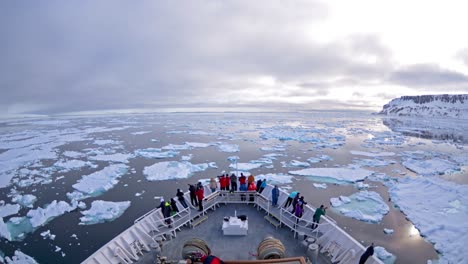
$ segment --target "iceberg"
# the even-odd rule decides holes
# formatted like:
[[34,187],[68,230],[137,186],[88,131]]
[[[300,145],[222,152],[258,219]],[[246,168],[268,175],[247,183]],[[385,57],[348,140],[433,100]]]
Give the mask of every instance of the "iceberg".
[[107,222],[113,221],[114,220],[121,216],[130,205],[132,203],[129,201],[117,202],[113,202],[98,200],[92,202],[90,210],[82,211],[81,212],[84,216],[80,218],[80,225],[89,225]]
[[362,221],[376,223],[380,222],[385,214],[389,213],[389,207],[383,200],[379,194],[373,191],[361,191],[348,197],[344,196],[340,196],[339,198],[331,198],[330,201],[333,207],[339,210],[340,213],[346,216]]
[[373,171],[368,170],[359,168],[309,168],[301,170],[287,172],[293,175],[306,176],[311,177],[313,180],[338,183],[352,183],[363,180],[373,174]]
[[82,177],[76,184],[72,185],[74,189],[86,195],[93,196],[97,196],[105,192],[110,189],[119,182],[119,178],[125,174],[126,174],[128,170],[128,166],[123,164],[112,164],[99,171],[93,173]]
[[406,177],[393,184],[389,187],[389,193],[392,200],[414,225],[425,239],[434,244],[434,248],[440,253],[439,263],[466,263],[468,260],[468,252],[466,249],[466,241],[468,241],[468,225],[466,219],[468,219],[468,185],[460,185],[434,177],[420,177]]

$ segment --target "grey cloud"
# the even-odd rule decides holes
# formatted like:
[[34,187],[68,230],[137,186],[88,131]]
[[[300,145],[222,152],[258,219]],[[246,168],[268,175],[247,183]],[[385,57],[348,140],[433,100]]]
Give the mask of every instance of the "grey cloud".
[[[289,96],[319,96],[328,94],[326,88],[337,84],[345,85],[358,84],[364,81],[381,79],[392,69],[391,54],[375,35],[353,35],[331,43],[321,43],[304,40],[302,29],[296,26],[306,23],[312,23],[325,19],[329,10],[319,1],[271,2],[267,6],[257,1],[187,2],[182,7],[173,2],[151,1],[126,2],[122,1],[83,1],[75,2],[54,0],[42,2],[4,1],[0,3],[0,57],[0,68],[1,110],[19,104],[42,105],[42,112],[58,112],[114,108],[159,107],[185,105],[216,104],[216,99],[245,83],[223,85],[231,80],[240,80],[258,75],[271,75],[281,82],[309,84],[316,82],[318,87],[302,91],[290,92]],[[370,56],[377,59],[373,64],[362,59]]]
[[397,70],[392,73],[389,78],[390,82],[410,87],[438,87],[450,85],[450,86],[463,85],[468,85],[468,76],[462,73],[450,70],[444,69],[437,65],[433,64],[418,64],[414,65],[411,65]]

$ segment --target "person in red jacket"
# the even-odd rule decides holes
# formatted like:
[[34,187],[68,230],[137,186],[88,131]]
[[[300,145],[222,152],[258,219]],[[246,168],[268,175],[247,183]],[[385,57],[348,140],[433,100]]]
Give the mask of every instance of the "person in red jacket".
[[[248,186],[248,187],[247,191],[251,192],[255,192],[256,191],[256,187],[255,182],[251,182]],[[250,194],[249,197],[249,201],[252,202],[254,201],[254,194]]]
[[226,191],[229,191],[230,189],[230,178],[228,174],[225,174],[225,185]]
[[221,191],[225,190],[225,185],[224,174],[220,176],[218,176],[220,185],[220,190],[223,190]]
[[202,202],[204,198],[204,192],[203,187],[196,189],[196,195],[198,200],[199,210],[199,211],[203,211],[203,207]]

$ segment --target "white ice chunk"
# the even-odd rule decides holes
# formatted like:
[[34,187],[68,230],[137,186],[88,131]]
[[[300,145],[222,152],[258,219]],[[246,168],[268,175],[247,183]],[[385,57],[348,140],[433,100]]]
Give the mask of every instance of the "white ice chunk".
[[369,170],[358,168],[308,168],[302,170],[292,171],[288,171],[289,174],[312,177],[314,180],[323,181],[327,179],[333,179],[338,181],[338,183],[348,182],[352,183],[358,181],[363,180],[373,174],[373,172]]
[[38,264],[33,258],[23,253],[19,250],[15,250],[15,255],[10,258],[11,257],[5,257],[6,263],[9,264]]
[[266,174],[260,174],[255,176],[256,180],[260,179],[261,180],[266,179],[268,183],[273,184],[285,184],[292,183],[293,176],[288,175],[280,173],[277,174],[273,173],[270,173]]
[[239,152],[240,150],[238,145],[234,144],[219,144],[218,147],[219,151],[224,152],[232,153],[235,152]]
[[352,162],[360,166],[369,167],[382,167],[387,166],[390,164],[392,164],[396,162],[391,160],[390,161],[381,159],[374,158],[376,159],[357,159]]
[[84,155],[86,154],[74,151],[66,151],[62,153],[64,156],[72,158],[78,158],[86,156]]
[[44,208],[39,208],[30,210],[27,215],[32,226],[35,228],[43,225],[55,218],[65,213],[76,209],[76,206],[73,206],[63,201],[58,201],[54,200]]
[[325,183],[320,183],[322,184],[317,183],[313,183],[313,186],[318,189],[325,189],[327,188],[327,184]]
[[394,230],[392,229],[384,228],[383,232],[386,234],[393,234],[394,232]]
[[402,162],[405,167],[412,171],[422,175],[432,175],[443,174],[454,171],[459,171],[460,167],[456,164],[447,160],[439,158],[435,158],[426,160],[422,160],[410,158]]
[[121,216],[130,205],[132,203],[129,201],[117,202],[113,202],[98,200],[92,202],[90,210],[83,211],[81,212],[84,216],[80,218],[81,222],[78,224],[83,225],[90,225],[100,223],[113,221],[114,220]]
[[97,145],[102,145],[100,146],[105,145],[114,144],[118,144],[119,142],[112,140],[105,140],[99,139],[101,140],[95,140],[93,143]]
[[369,184],[368,184],[361,182],[356,182],[355,185],[356,188],[361,189],[366,189],[370,187]]
[[161,149],[157,148],[149,148],[145,149],[140,149],[135,151],[135,153],[138,157],[139,156],[152,159],[153,158],[158,159],[169,158],[177,156],[179,153],[179,152],[171,150],[167,151],[162,151]]
[[371,222],[376,223],[381,221],[384,215],[389,212],[389,208],[378,193],[371,191],[361,191],[348,197],[342,196],[339,197],[337,202],[337,198],[329,200],[332,202],[333,207],[339,209],[339,212],[344,215],[359,220],[367,222]]
[[296,160],[292,160],[288,163],[284,162],[282,162],[282,167],[310,167],[310,164],[307,162],[303,162]]
[[48,231],[41,232],[40,235],[45,239],[50,238],[48,239],[54,240],[56,236],[57,235],[52,234],[50,230],[46,230]]
[[191,142],[185,142],[185,144],[189,146],[191,148],[204,148],[215,145],[212,143],[207,143]]
[[59,160],[61,161],[57,161],[54,165],[55,166],[63,170],[63,171],[67,171],[80,169],[84,167],[90,167],[94,168],[98,167],[94,164],[88,161],[76,160],[70,160],[64,161],[66,160]]
[[150,133],[153,131],[139,131],[137,132],[133,132],[129,134],[136,135],[141,135]]
[[192,148],[191,146],[186,144],[180,145],[172,144],[170,144],[161,148],[164,150],[174,150],[172,151],[179,150],[188,150]]
[[395,262],[396,258],[394,255],[385,250],[386,249],[380,246],[376,246],[375,248],[374,246],[374,252],[378,258],[384,262],[386,264],[392,264]]
[[468,185],[460,185],[434,177],[405,177],[397,182],[388,189],[392,200],[416,227],[424,238],[433,243],[436,250],[441,253],[439,263],[462,263],[468,261],[468,252],[466,249],[466,241],[468,241],[468,199]]
[[132,154],[119,153],[115,153],[113,154],[101,154],[89,157],[90,160],[106,161],[118,163],[127,163],[130,161],[127,161],[135,156]]
[[110,189],[116,184],[118,183],[119,179],[122,175],[127,174],[128,166],[121,164],[112,164],[99,171],[93,173],[82,177],[76,184],[72,185],[72,187],[80,192],[93,196],[97,196]]
[[393,156],[396,154],[393,152],[368,152],[352,150],[349,152],[354,155],[366,156],[371,157],[382,157]]
[[19,211],[21,206],[18,204],[4,204],[4,200],[0,201],[0,218],[8,216],[17,214]]
[[143,172],[146,176],[146,180],[153,181],[166,180],[173,179],[188,178],[195,172],[203,171],[209,168],[213,168],[217,164],[211,163],[193,164],[186,161],[182,162],[174,161],[169,161],[165,162],[160,162],[144,168]]
[[235,169],[241,171],[247,171],[260,168],[264,164],[260,163],[237,163],[233,164],[230,164],[229,167],[233,169]]

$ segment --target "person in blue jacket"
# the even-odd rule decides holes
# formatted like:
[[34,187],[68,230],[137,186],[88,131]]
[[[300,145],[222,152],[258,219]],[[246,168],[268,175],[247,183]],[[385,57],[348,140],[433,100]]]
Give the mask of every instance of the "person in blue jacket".
[[278,202],[278,198],[280,193],[279,192],[278,186],[276,184],[275,186],[272,190],[272,206],[276,207]]

